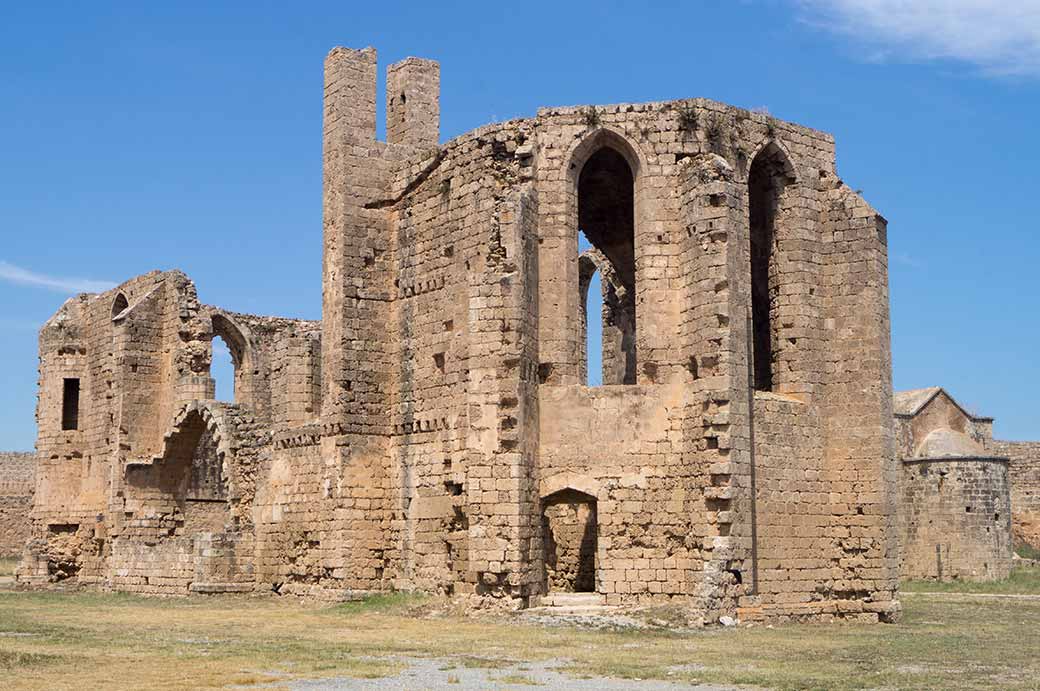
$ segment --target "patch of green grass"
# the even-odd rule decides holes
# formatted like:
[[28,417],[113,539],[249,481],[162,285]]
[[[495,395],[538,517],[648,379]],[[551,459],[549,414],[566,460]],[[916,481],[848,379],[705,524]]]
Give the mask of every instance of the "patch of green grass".
[[511,674],[498,677],[493,681],[504,684],[536,686],[542,686],[543,684],[529,677],[517,674]]
[[0,648],[0,670],[12,671],[17,670],[33,669],[49,665],[63,664],[69,662],[64,656],[42,653],[11,651]]
[[9,577],[14,575],[18,564],[18,558],[0,558],[0,577]]
[[1040,568],[1034,567],[1015,567],[1008,578],[1000,581],[976,582],[963,581],[959,580],[941,582],[924,580],[920,581],[907,581],[901,584],[901,591],[909,593],[934,592],[974,594],[991,594],[1040,595]]
[[503,669],[514,665],[517,661],[506,659],[490,658],[475,656],[461,656],[458,660],[462,667],[473,669]]
[[381,613],[385,614],[398,613],[420,607],[429,599],[426,595],[415,593],[394,592],[369,595],[360,599],[341,603],[334,608],[337,613],[352,615],[367,613]]
[[1040,550],[1025,542],[1020,542],[1015,545],[1014,552],[1023,559],[1040,560]]

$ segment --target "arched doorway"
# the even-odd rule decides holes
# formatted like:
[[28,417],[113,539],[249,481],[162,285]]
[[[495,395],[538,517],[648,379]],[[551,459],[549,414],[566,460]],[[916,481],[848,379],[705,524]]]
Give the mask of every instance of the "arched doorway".
[[596,592],[596,560],[598,529],[596,501],[595,497],[567,487],[542,499],[543,548],[545,571],[545,589],[547,593],[562,592]]

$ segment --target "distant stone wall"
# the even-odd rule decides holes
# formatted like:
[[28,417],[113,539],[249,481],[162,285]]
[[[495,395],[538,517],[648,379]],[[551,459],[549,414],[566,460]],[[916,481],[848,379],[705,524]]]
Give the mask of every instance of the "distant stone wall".
[[1013,442],[996,440],[993,445],[997,453],[1010,459],[1009,470],[1011,489],[1011,503],[1014,538],[1040,549],[1040,442]]
[[1011,529],[1007,462],[1002,459],[975,458],[964,459],[949,458],[904,461],[902,482],[904,521],[902,578],[945,580],[957,579],[978,580],[995,580],[1008,577],[1011,565]]
[[29,535],[30,517],[33,501],[36,461],[36,454],[29,452],[0,452],[0,558],[9,558],[19,556]]

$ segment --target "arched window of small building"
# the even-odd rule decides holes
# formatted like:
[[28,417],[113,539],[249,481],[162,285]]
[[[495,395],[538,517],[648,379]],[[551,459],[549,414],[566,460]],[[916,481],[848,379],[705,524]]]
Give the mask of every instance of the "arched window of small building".
[[752,334],[752,354],[754,366],[754,386],[755,390],[770,391],[774,388],[774,363],[778,345],[776,311],[779,294],[779,278],[776,257],[778,234],[782,211],[781,204],[786,186],[793,181],[791,165],[779,147],[772,142],[758,153],[752,162],[748,176],[749,207]]
[[114,319],[123,313],[128,307],[128,300],[123,293],[119,293],[114,300],[111,313],[111,317]]
[[[595,268],[591,271],[579,261],[579,303],[582,307],[588,384],[636,384],[635,244],[634,177],[632,169],[625,157],[617,149],[605,145],[594,152],[582,165],[577,184],[578,230],[585,243],[579,242],[579,256],[592,256]],[[589,319],[598,310],[603,321],[599,349],[590,338]],[[597,358],[600,362],[598,381],[593,369]],[[599,290],[592,287],[594,276],[599,276]],[[598,349],[601,357],[592,354]]]

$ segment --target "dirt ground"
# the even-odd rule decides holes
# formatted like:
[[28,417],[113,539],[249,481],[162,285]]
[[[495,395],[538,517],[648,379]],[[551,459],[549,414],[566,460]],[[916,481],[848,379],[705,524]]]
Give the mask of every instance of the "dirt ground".
[[1009,581],[984,587],[907,584],[902,621],[892,625],[805,624],[699,629],[672,629],[654,613],[549,622],[541,615],[468,615],[437,599],[395,595],[331,606],[278,597],[223,596],[161,599],[85,592],[0,592],[0,671],[5,689],[179,689],[245,687],[308,689],[526,688],[623,689],[730,688],[734,686],[787,689],[929,688],[958,689],[1037,689],[1040,670],[1036,632],[1040,626],[1040,569],[1019,569]]

